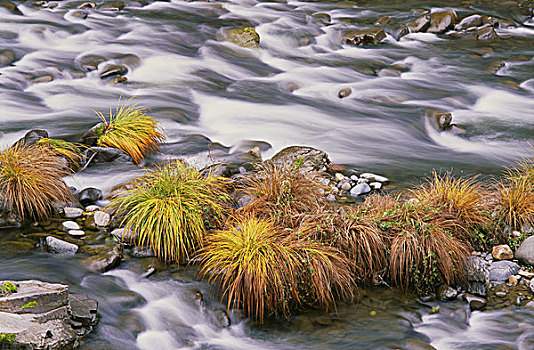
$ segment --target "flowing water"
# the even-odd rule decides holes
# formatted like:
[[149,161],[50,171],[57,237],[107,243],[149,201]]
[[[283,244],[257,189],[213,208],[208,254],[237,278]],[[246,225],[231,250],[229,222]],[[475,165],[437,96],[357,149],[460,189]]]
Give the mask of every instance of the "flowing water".
[[[122,11],[76,10],[83,1],[16,1],[18,14],[0,6],[0,63],[7,48],[16,56],[0,66],[0,146],[7,146],[35,127],[48,130],[51,136],[75,141],[99,120],[93,110],[105,111],[132,97],[161,121],[168,140],[161,155],[153,157],[193,157],[200,162],[214,154],[223,158],[259,145],[267,158],[287,145],[308,145],[327,151],[334,162],[385,174],[402,187],[436,168],[491,175],[530,152],[534,134],[534,22],[511,2],[483,0],[461,1],[259,1],[251,0],[199,2],[167,1],[127,1]],[[441,305],[446,312],[430,315],[430,306],[392,292],[378,291],[355,306],[341,306],[337,314],[305,313],[288,321],[257,328],[233,314],[233,326],[221,330],[215,321],[219,304],[210,298],[207,286],[185,274],[166,274],[143,280],[138,262],[128,260],[119,269],[103,275],[89,274],[76,260],[34,251],[14,256],[6,250],[0,254],[0,278],[35,278],[68,283],[74,291],[86,292],[100,301],[101,323],[83,347],[87,349],[296,349],[425,349],[428,343],[439,349],[533,349],[534,316],[525,310],[506,310],[469,313],[461,302]],[[399,40],[393,34],[400,25],[416,18],[422,9],[435,10],[453,7],[461,18],[475,12],[516,22],[516,27],[497,30],[502,40],[486,41],[422,33],[409,35]],[[77,188],[93,186],[106,190],[138,172],[138,167],[123,164],[94,166],[66,180]],[[384,15],[391,19],[384,27],[389,34],[382,44],[363,48],[342,45],[342,31],[371,25]],[[253,25],[261,38],[260,49],[245,49],[220,39],[225,29]],[[459,136],[437,130],[427,116],[432,109],[453,113],[453,122],[465,128],[466,134]],[[113,63],[127,65],[126,84],[115,84],[100,78],[100,72]],[[103,58],[95,71],[86,71],[84,64],[91,55]],[[203,307],[194,301],[195,288],[207,296]],[[353,94],[340,100],[338,90],[350,87]]]

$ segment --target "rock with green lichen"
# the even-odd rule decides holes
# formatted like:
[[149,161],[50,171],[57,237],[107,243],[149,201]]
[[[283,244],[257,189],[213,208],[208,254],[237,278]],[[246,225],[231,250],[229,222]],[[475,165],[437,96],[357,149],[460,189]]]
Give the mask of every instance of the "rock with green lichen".
[[254,27],[247,27],[245,28],[230,29],[225,32],[226,40],[227,40],[245,48],[259,48],[260,38]]

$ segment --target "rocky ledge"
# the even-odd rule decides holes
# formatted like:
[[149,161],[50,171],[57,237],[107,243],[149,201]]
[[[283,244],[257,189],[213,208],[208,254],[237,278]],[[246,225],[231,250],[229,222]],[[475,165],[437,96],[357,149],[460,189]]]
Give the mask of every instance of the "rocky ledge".
[[86,295],[80,294],[69,294],[68,285],[54,284],[33,280],[26,281],[0,281],[0,349],[48,350],[59,349],[65,350],[78,348],[82,337],[91,331],[97,322],[97,311],[98,303]]

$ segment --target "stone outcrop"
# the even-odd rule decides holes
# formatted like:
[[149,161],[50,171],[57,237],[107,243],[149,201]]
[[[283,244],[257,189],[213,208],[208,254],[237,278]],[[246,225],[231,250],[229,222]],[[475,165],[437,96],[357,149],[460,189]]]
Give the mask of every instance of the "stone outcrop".
[[[4,334],[3,341],[0,345],[0,349],[10,349],[49,350],[60,349],[64,350],[75,349],[79,347],[81,338],[92,330],[98,321],[97,312],[98,303],[94,300],[85,295],[77,294],[69,294],[69,290],[67,285],[47,283],[35,280],[25,281],[0,281],[0,290],[5,290],[0,296],[0,334]],[[9,288],[3,288],[6,284]]]

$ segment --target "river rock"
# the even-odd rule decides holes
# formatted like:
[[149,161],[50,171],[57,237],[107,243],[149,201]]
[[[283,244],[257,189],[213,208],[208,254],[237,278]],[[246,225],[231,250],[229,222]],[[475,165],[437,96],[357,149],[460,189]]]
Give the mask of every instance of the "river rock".
[[516,249],[515,254],[516,259],[518,259],[521,263],[534,266],[534,236],[530,236],[522,242],[520,246]]
[[350,87],[346,87],[348,88],[343,88],[339,90],[338,95],[339,98],[343,98],[349,96],[351,94],[352,90]]
[[77,237],[81,237],[85,235],[85,232],[82,230],[69,230],[68,233],[70,236]]
[[83,209],[74,207],[64,207],[63,210],[65,218],[67,218],[72,219],[81,217],[83,214]]
[[490,282],[505,283],[511,275],[515,275],[519,270],[520,266],[510,261],[502,260],[504,261],[500,261],[492,263],[489,268],[489,276]]
[[90,72],[98,69],[98,65],[106,61],[107,60],[103,57],[99,56],[85,56],[78,60],[78,65],[81,70],[86,72]]
[[101,211],[96,211],[94,214],[94,221],[97,227],[105,227],[109,226],[111,219],[110,215],[108,213]]
[[379,182],[373,182],[369,183],[369,186],[374,190],[378,190],[382,188],[383,184]]
[[[13,336],[12,345],[0,344],[1,349],[30,349],[64,350],[77,348],[82,337],[92,330],[97,322],[97,302],[85,295],[70,294],[67,285],[49,283],[33,280],[26,281],[9,281],[17,285],[17,292],[0,296],[0,334],[8,334]],[[7,281],[0,281],[1,286]]]
[[80,228],[80,227],[76,222],[72,221],[66,221],[62,223],[62,230],[68,232],[66,231],[73,230],[79,230]]
[[122,76],[128,73],[128,69],[125,65],[119,64],[112,64],[114,65],[109,65],[103,69],[103,70],[100,74],[100,79],[105,79],[114,76]]
[[477,14],[474,14],[463,19],[453,28],[458,31],[462,31],[472,27],[477,27],[482,25],[483,23],[483,17]]
[[118,240],[120,242],[131,244],[129,243],[134,244],[136,241],[136,237],[135,233],[131,230],[128,230],[124,228],[118,228],[120,229],[116,229],[111,232],[111,236]]
[[389,179],[383,176],[378,175],[371,173],[362,173],[360,176],[361,179],[364,179],[368,181],[366,182],[376,182],[385,183],[389,182]]
[[529,284],[529,288],[532,292],[533,294],[534,292],[534,279],[531,279]]
[[36,144],[38,140],[42,139],[43,138],[48,138],[49,136],[47,131],[42,129],[33,129],[35,130],[28,131],[25,135],[25,136],[18,140],[14,145],[21,146],[28,146]]
[[470,293],[479,295],[486,296],[487,292],[487,287],[489,283],[489,263],[483,259],[479,257],[474,257],[472,256],[468,258],[467,263],[468,292]]
[[236,44],[242,47],[249,48],[259,48],[260,38],[254,27],[247,27],[245,28],[230,29],[225,32],[227,40]]
[[435,118],[438,128],[438,129],[442,131],[447,129],[451,125],[452,119],[452,114],[450,113],[437,113],[435,114]]
[[78,246],[74,244],[67,242],[64,241],[51,236],[47,236],[49,237],[46,237],[46,243],[50,252],[67,255],[73,255],[77,252],[78,248]]
[[327,167],[331,162],[326,152],[311,147],[301,146],[291,146],[282,150],[276,154],[269,160],[266,162],[271,162],[278,166],[298,166],[299,170],[303,173],[314,171],[318,171],[321,172],[326,171]]
[[103,4],[98,7],[99,10],[106,11],[118,11],[122,10],[125,6],[124,2],[122,1],[112,1]]
[[382,40],[386,38],[386,34],[383,28],[373,27],[375,28],[371,28],[359,30],[354,30],[346,32],[343,37],[344,43],[357,46],[370,45],[374,45],[379,44]]
[[[106,272],[117,266],[123,258],[122,251],[119,244],[113,243],[115,244],[108,244],[101,246],[101,250],[99,253],[89,257],[82,260],[82,262],[87,269],[92,272],[100,272],[98,273]],[[114,247],[111,249],[109,248]]]
[[463,295],[463,299],[468,303],[471,310],[471,311],[475,311],[484,309],[486,306],[486,299],[473,295],[466,293]]
[[7,1],[1,1],[0,4],[0,8],[3,8],[7,10],[13,14],[18,15],[23,15],[22,13],[14,3]]
[[441,300],[446,300],[444,301],[450,300],[454,300],[458,295],[458,291],[455,289],[449,286],[444,284],[438,289],[438,295]]
[[11,50],[6,49],[4,50],[0,50],[0,66],[6,66],[10,65],[16,60],[16,56],[14,52]]
[[448,30],[453,29],[453,28],[457,21],[457,15],[455,11],[451,9],[449,10],[431,13],[430,16],[430,25],[426,32],[438,34],[444,33]]
[[87,212],[93,212],[101,210],[101,207],[97,205],[90,205],[85,208],[86,213]]
[[430,16],[426,15],[424,15],[409,23],[405,25],[408,29],[409,33],[413,33],[426,32],[426,31],[430,26]]
[[498,39],[500,38],[492,26],[485,26],[487,27],[482,27],[476,30],[476,38],[479,40],[493,40]]
[[101,163],[108,163],[112,162],[123,163],[131,163],[133,159],[122,151],[114,148],[102,147],[90,147],[83,152],[85,160],[96,164]]
[[104,197],[101,190],[94,188],[90,187],[84,189],[77,194],[77,197],[80,203],[84,206],[90,205],[93,204]]
[[362,183],[358,184],[351,189],[350,194],[351,196],[356,197],[369,193],[372,190],[370,186],[366,183]]
[[88,2],[84,2],[77,6],[78,9],[93,9],[97,6],[96,5],[94,2],[90,1]]
[[498,246],[494,246],[492,250],[492,255],[494,259],[499,260],[510,260],[514,257],[513,253],[511,249],[508,245],[500,245]]

